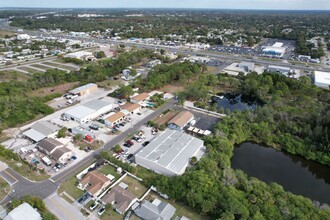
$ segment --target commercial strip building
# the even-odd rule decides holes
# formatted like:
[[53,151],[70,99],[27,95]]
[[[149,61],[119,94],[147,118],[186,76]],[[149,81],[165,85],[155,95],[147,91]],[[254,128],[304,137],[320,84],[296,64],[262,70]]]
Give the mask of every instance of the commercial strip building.
[[182,111],[173,118],[168,122],[168,128],[174,130],[182,131],[184,127],[188,125],[188,123],[192,121],[194,119],[194,115],[191,112],[187,111]]
[[24,132],[23,133],[24,136],[30,139],[35,142],[38,142],[46,138],[60,129],[59,127],[47,121],[38,121],[32,125],[30,129]]
[[324,88],[328,88],[329,90],[330,84],[330,72],[327,72],[315,71],[314,76],[315,74],[315,77],[314,84],[319,87]]
[[92,100],[82,105],[78,105],[78,106],[72,108],[63,114],[63,117],[76,121],[80,123],[85,123],[94,119],[101,115],[111,111],[112,109],[112,104],[109,103],[101,100]]
[[277,66],[273,65],[269,65],[267,71],[272,72],[274,72],[282,74],[286,76],[289,76],[290,72],[291,74],[292,72],[291,68],[287,67]]
[[286,49],[287,48],[283,47],[283,43],[278,42],[277,41],[274,45],[265,47],[262,51],[263,55],[267,56],[278,57],[283,57],[284,53],[285,54]]
[[157,137],[149,144],[141,150],[135,155],[135,162],[140,165],[157,173],[163,174],[169,176],[180,175],[184,173],[186,168],[188,165],[191,158],[195,156],[198,160],[202,157],[204,148],[204,142],[201,140],[189,135],[182,132],[177,131],[173,130],[166,130],[164,133]]

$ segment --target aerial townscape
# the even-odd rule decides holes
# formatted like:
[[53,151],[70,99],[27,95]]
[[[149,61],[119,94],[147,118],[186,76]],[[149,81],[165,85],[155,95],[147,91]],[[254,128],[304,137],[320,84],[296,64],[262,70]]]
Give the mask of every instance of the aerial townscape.
[[253,0],[160,1],[98,0],[93,2],[73,0],[41,1],[1,0],[0,5],[0,219],[9,220],[140,220],[244,220],[248,219],[265,220],[295,219],[300,220],[330,220],[330,1],[318,0],[311,1]]

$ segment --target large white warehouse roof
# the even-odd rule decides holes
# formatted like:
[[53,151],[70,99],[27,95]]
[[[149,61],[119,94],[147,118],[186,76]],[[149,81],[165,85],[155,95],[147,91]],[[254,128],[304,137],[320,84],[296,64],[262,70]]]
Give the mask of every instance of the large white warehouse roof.
[[330,72],[315,71],[315,85],[322,87],[329,87],[330,83]]
[[191,157],[196,156],[200,151],[203,147],[204,142],[201,140],[187,134],[178,131],[170,130],[166,130],[165,132],[156,138],[149,144],[139,152],[135,155],[135,159],[138,164],[154,171],[160,173],[167,175],[179,175],[183,173],[189,162]]

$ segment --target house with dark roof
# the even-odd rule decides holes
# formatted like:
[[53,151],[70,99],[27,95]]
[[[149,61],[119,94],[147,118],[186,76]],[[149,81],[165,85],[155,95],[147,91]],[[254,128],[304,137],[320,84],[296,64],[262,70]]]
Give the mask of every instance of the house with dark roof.
[[63,144],[60,142],[52,138],[46,138],[39,142],[37,146],[39,150],[47,155],[51,155],[56,149],[63,147]]
[[194,115],[191,112],[187,111],[182,111],[174,117],[168,122],[168,128],[172,130],[176,130],[180,131],[190,122],[194,119]]
[[120,214],[124,214],[131,206],[137,199],[135,195],[134,195],[126,189],[120,186],[121,185],[116,185],[118,186],[113,187],[110,192],[105,195],[102,199],[103,202],[111,204],[116,211]]
[[57,161],[63,163],[69,159],[72,155],[72,151],[66,147],[62,147],[55,149],[51,155],[52,158]]
[[78,185],[78,188],[85,190],[90,194],[95,197],[97,197],[100,193],[106,189],[106,187],[110,185],[111,181],[108,177],[96,170],[92,170],[94,171],[89,172],[83,177]]
[[154,199],[152,203],[146,200],[134,210],[135,214],[139,217],[145,220],[170,220],[173,216],[175,213],[176,209],[170,204],[162,201],[158,199]]

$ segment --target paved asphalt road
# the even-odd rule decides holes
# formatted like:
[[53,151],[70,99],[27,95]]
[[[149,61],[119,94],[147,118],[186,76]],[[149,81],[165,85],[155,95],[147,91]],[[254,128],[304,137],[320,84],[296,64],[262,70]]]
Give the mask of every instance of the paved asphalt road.
[[6,206],[9,202],[15,198],[20,198],[28,194],[37,196],[44,199],[55,192],[59,185],[72,175],[76,173],[80,170],[93,162],[97,158],[98,154],[102,151],[110,150],[113,146],[121,142],[129,135],[133,132],[137,130],[148,121],[156,117],[164,111],[170,108],[174,107],[176,100],[171,100],[160,108],[152,113],[136,124],[133,127],[117,136],[112,140],[106,143],[100,148],[85,158],[83,161],[72,166],[48,180],[40,182],[33,182],[26,179],[10,168],[5,169],[11,176],[17,180],[15,184],[12,185],[14,191],[5,198],[0,204]]
[[61,220],[85,220],[86,218],[76,207],[71,204],[61,197],[56,194],[58,193],[54,193],[48,197],[44,200],[46,205],[47,209],[53,213]]

